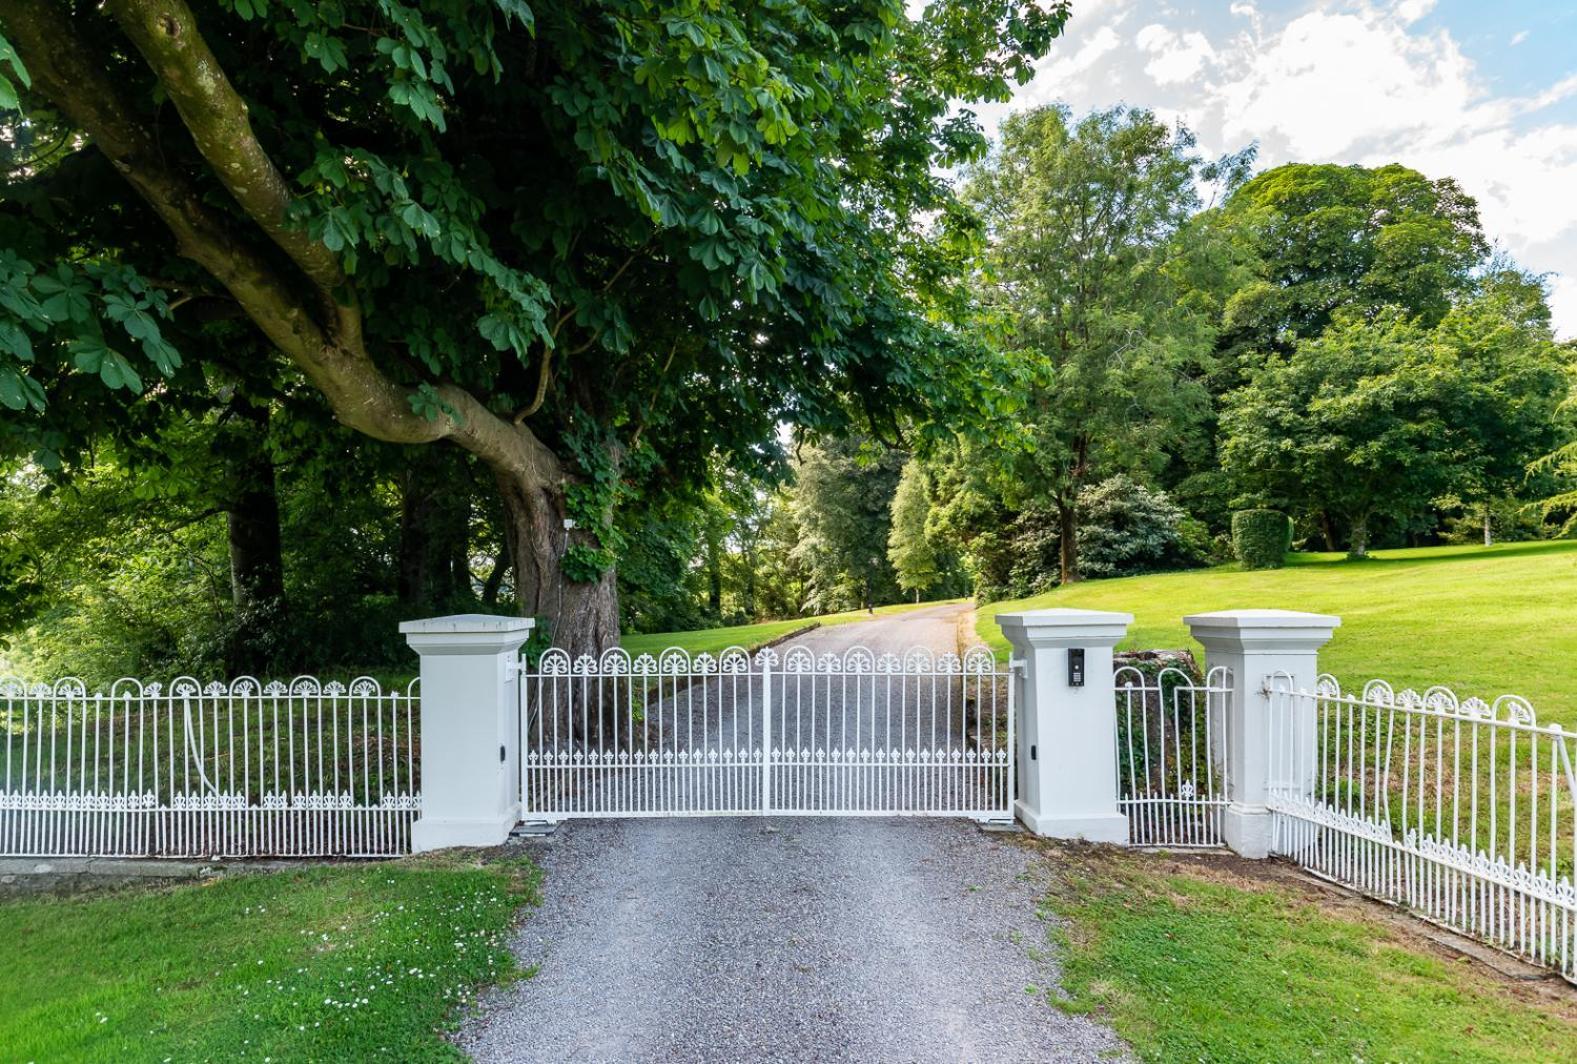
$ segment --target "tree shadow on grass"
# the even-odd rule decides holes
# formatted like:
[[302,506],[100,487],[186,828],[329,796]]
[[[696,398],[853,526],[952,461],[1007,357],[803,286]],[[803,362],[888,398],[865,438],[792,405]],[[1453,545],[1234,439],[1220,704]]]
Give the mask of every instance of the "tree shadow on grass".
[[1435,565],[1459,561],[1480,561],[1540,555],[1567,557],[1577,555],[1577,540],[1544,540],[1499,544],[1489,547],[1474,547],[1455,552],[1421,555],[1398,555],[1410,548],[1401,548],[1373,553],[1361,560],[1328,554],[1288,555],[1288,568],[1339,567],[1370,567],[1408,565]]

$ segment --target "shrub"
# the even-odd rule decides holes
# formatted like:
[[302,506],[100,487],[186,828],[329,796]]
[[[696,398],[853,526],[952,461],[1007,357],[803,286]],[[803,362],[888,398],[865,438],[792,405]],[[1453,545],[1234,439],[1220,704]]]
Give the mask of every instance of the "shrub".
[[[1181,509],[1164,491],[1141,484],[1121,473],[1084,488],[1079,495],[1078,564],[1082,578],[1106,578],[1193,567],[1210,563],[1214,550],[1208,529]],[[985,581],[979,538],[969,547],[977,580],[976,593],[984,602],[996,598],[1025,598],[1057,587],[1060,581],[1060,538],[1057,514],[1053,509],[1031,505],[1014,517],[1002,537],[993,533],[990,578]]]
[[1079,564],[1081,575],[1091,578],[1112,577],[1202,565],[1208,557],[1208,533],[1160,490],[1149,488],[1124,475],[1116,475],[1083,490],[1080,495]]
[[1273,509],[1251,509],[1235,512],[1232,519],[1233,550],[1238,561],[1247,569],[1279,568],[1283,565],[1285,557],[1291,546],[1292,525],[1286,514]]

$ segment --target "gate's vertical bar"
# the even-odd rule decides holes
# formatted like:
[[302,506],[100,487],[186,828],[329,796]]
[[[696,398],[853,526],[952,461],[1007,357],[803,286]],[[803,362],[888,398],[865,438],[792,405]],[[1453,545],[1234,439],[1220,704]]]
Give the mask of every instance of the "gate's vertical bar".
[[[1024,666],[1023,661],[1014,657],[1010,652],[1007,676],[1007,701],[1006,780],[1006,789],[1002,811],[1005,818],[1012,820],[1016,793],[1016,774],[1017,762],[1015,738],[1017,698],[1015,689],[1022,675]],[[995,726],[992,733],[995,737]]]
[[762,681],[762,712],[763,720],[762,743],[762,782],[761,813],[765,815],[771,813],[772,721],[771,703],[772,673],[772,654],[770,650],[764,650],[757,656],[761,667]]

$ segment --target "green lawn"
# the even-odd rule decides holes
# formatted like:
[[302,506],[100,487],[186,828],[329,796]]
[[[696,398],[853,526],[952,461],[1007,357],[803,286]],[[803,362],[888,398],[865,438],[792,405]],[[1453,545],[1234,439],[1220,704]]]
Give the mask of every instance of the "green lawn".
[[505,939],[519,908],[535,898],[537,871],[524,861],[479,865],[451,857],[228,876],[202,885],[0,903],[0,941],[6,945],[0,980],[0,1059],[71,1061],[463,1059],[440,1033],[480,984],[517,976]]
[[1563,985],[1523,985],[1431,945],[1400,924],[1381,920],[1373,907],[1297,884],[1237,875],[1221,860],[1182,861],[1162,855],[1066,848],[1052,851],[1050,867],[1055,883],[1046,907],[1069,922],[1055,930],[1067,998],[1053,1003],[1111,1024],[1143,1060],[1156,1062],[1405,1061],[1543,1062],[1571,1059],[1577,1040],[1577,1002]]
[[1384,551],[1367,561],[1350,561],[1340,554],[1296,554],[1282,570],[1247,572],[1231,567],[1087,582],[1022,601],[994,603],[979,610],[976,632],[1001,653],[1008,647],[992,617],[1001,612],[1050,607],[1075,607],[1132,612],[1136,618],[1123,648],[1199,648],[1188,636],[1180,617],[1189,613],[1232,608],[1283,608],[1337,614],[1344,623],[1321,655],[1321,666],[1349,686],[1380,677],[1401,687],[1446,684],[1463,696],[1517,693],[1531,699],[1542,720],[1577,726],[1577,540]]
[[[679,647],[693,654],[705,652],[714,654],[729,647],[737,646],[752,649],[814,623],[829,626],[868,620],[873,615],[862,609],[836,614],[711,629],[624,636],[620,644],[632,655],[647,653],[655,655],[670,647]],[[875,608],[874,615],[886,615],[963,601],[951,600],[890,605]]]

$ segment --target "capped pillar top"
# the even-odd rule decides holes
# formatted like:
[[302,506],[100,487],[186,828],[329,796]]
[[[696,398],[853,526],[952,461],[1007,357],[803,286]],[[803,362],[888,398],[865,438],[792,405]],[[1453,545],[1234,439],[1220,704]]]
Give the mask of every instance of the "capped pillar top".
[[513,651],[528,639],[535,624],[534,618],[480,614],[462,614],[400,622],[399,631],[406,636],[409,645],[420,653],[445,654],[477,654]]
[[1342,622],[1338,616],[1279,609],[1234,609],[1188,615],[1183,618],[1195,638],[1209,650],[1315,650],[1327,643]]
[[1038,648],[1112,646],[1121,641],[1133,619],[1132,613],[1065,608],[1052,608],[1001,614],[997,615],[996,622],[1016,649],[1023,651]]

